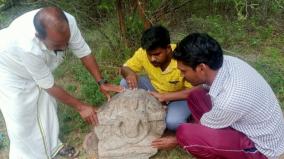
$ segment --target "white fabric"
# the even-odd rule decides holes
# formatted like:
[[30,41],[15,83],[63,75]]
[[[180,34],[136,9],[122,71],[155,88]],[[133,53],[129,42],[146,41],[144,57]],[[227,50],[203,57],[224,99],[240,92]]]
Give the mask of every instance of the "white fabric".
[[254,142],[257,149],[269,158],[280,156],[284,151],[284,121],[281,109],[276,97],[271,88],[261,75],[249,65],[243,61],[235,57],[225,56],[223,65],[218,72],[214,81],[210,88],[209,94],[212,102],[212,110],[204,114],[201,119],[201,124],[213,128],[220,128],[231,127],[243,133],[247,136]]
[[[37,159],[52,158],[62,145],[58,139],[59,129],[56,108],[57,107],[55,99],[48,94],[44,89],[51,88],[54,84],[54,80],[52,72],[63,60],[64,53],[60,52],[56,55],[52,50],[48,50],[45,46],[39,39],[35,37],[35,30],[33,24],[33,17],[39,11],[35,10],[25,14],[14,20],[8,28],[0,30],[0,108],[4,116],[10,141],[10,159]],[[90,54],[91,50],[82,37],[77,25],[74,17],[65,12],[69,23],[71,33],[71,37],[69,43],[69,47],[76,56],[80,58]]]

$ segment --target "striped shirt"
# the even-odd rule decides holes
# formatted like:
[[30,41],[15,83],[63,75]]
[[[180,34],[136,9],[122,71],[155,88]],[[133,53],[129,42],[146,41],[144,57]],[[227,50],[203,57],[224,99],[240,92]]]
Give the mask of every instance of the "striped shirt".
[[260,74],[252,67],[243,61],[237,58],[228,56],[224,56],[223,66],[219,70],[216,77],[211,86],[209,93],[212,103],[212,110],[204,114],[201,119],[201,124],[211,128],[222,128],[231,127],[243,133],[251,139],[255,144],[255,146],[258,150],[269,158],[273,158],[281,155],[284,151],[284,121],[282,112],[278,101],[270,86]]

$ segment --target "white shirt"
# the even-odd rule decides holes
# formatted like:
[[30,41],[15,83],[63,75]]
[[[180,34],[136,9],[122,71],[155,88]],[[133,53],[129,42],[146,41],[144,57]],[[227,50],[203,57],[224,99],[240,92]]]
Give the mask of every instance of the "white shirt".
[[271,88],[261,75],[252,67],[243,61],[237,58],[228,56],[224,56],[223,66],[220,68],[214,81],[210,88],[209,94],[212,102],[212,110],[204,114],[201,119],[201,124],[211,128],[222,128],[231,127],[243,133],[247,136],[254,142],[257,149],[262,153],[268,157],[277,157],[284,152],[284,121],[281,109],[276,97]]
[[[25,79],[30,80],[34,80],[38,86],[45,89],[50,88],[54,85],[54,78],[51,72],[63,61],[63,57],[64,53],[60,52],[56,55],[53,50],[48,50],[46,47],[35,35],[36,32],[33,23],[33,19],[35,15],[39,10],[34,10],[24,14],[16,19],[10,24],[8,28],[2,29],[0,32],[0,80],[7,79],[5,80],[17,79],[21,80]],[[69,25],[71,34],[68,46],[77,57],[80,58],[85,56],[91,53],[90,49],[81,35],[80,31],[77,26],[75,19],[71,14],[65,13],[68,20]]]

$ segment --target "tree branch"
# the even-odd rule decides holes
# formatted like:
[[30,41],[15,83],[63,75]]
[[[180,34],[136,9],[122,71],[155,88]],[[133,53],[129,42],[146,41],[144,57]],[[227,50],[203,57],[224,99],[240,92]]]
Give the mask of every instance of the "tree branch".
[[163,3],[159,10],[156,10],[153,14],[152,18],[150,19],[154,19],[150,21],[156,22],[161,18],[159,17],[163,17],[162,16],[172,12],[178,9],[183,7],[188,3],[192,1],[193,0],[188,0],[179,5],[173,8],[170,7],[171,4]]

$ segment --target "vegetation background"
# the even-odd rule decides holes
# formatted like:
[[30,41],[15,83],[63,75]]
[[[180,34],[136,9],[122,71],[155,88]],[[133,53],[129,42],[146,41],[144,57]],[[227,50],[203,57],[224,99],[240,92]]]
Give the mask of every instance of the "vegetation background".
[[[264,77],[272,87],[283,109],[284,103],[284,0],[147,0],[45,0],[0,0],[0,28],[7,27],[12,20],[23,13],[36,8],[53,5],[61,8],[75,16],[83,35],[90,46],[100,66],[101,71],[105,78],[114,83],[118,84],[121,78],[119,74],[119,68],[127,58],[131,56],[135,50],[139,47],[141,34],[143,30],[151,25],[155,25],[160,24],[166,26],[170,31],[173,43],[176,43],[188,34],[194,32],[206,32],[218,40],[221,44],[226,54],[236,56],[245,60],[258,70]],[[66,55],[64,63],[54,72],[58,84],[62,86],[72,94],[84,101],[97,106],[101,105],[106,99],[99,91],[95,81],[76,58],[69,51]],[[81,158],[88,158],[81,146],[85,135],[93,129],[82,121],[79,115],[74,111],[64,104],[60,104],[58,113],[60,121],[61,138],[63,142],[76,146],[81,152]],[[3,118],[0,116],[0,158],[8,158],[8,149],[9,141],[7,135]],[[186,159],[191,158],[189,154],[178,148],[170,151],[161,151],[152,159]]]

